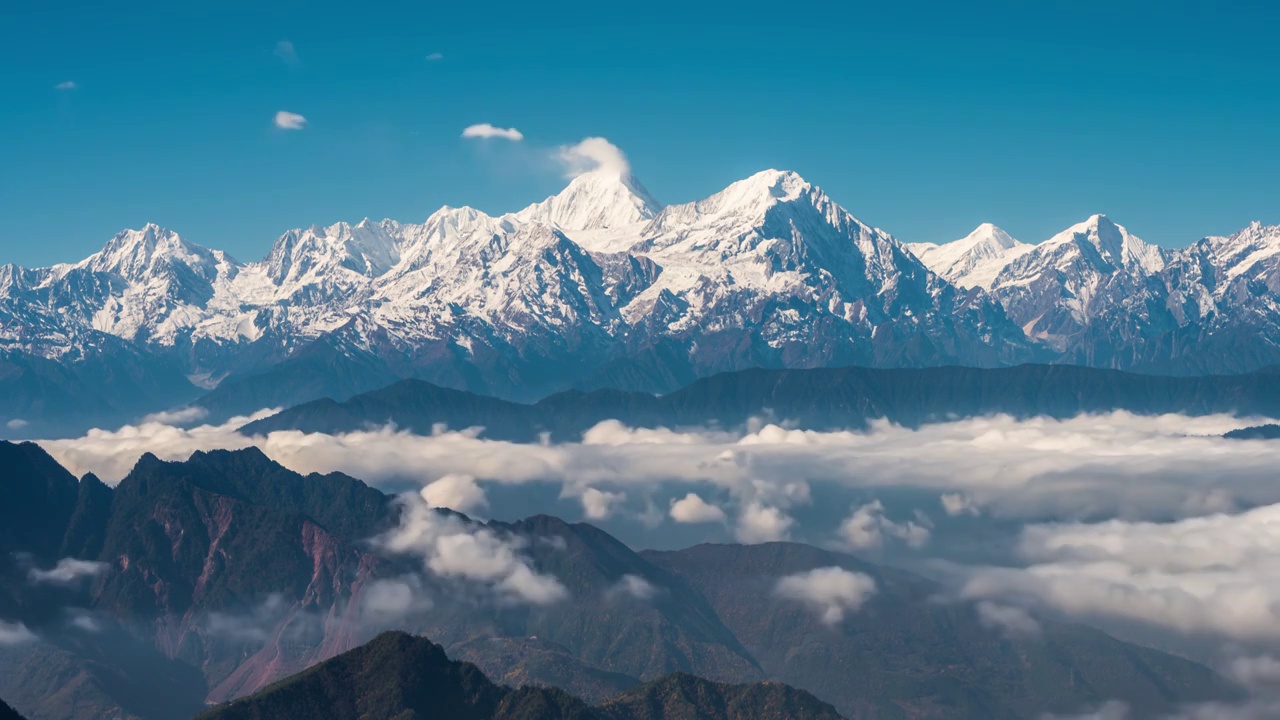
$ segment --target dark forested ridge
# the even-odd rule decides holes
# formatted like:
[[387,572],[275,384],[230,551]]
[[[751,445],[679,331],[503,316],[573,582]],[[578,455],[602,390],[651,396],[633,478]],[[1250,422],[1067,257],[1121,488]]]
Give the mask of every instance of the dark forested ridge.
[[663,396],[612,390],[562,392],[533,404],[515,403],[410,380],[341,401],[320,400],[300,405],[244,427],[247,433],[293,430],[333,433],[389,424],[418,433],[429,433],[438,423],[454,428],[483,426],[488,437],[532,441],[546,431],[555,439],[573,439],[600,421],[614,419],[636,426],[738,426],[755,417],[793,421],[809,429],[859,428],[880,417],[909,427],[949,419],[999,414],[1064,418],[1080,414],[1122,410],[1140,414],[1183,413],[1193,415],[1228,413],[1243,415],[1280,416],[1280,376],[1274,368],[1240,376],[1165,377],[1063,365],[1025,365],[992,369],[957,367],[906,369],[843,368],[800,370],[748,370],[712,376]]
[[2,700],[0,700],[0,720],[24,720],[24,718],[12,708]]
[[261,720],[291,718],[314,720],[356,720],[367,718],[478,720],[838,720],[841,716],[830,706],[805,692],[777,683],[734,685],[716,683],[681,672],[632,689],[595,708],[558,689],[528,686],[514,690],[491,682],[474,664],[451,661],[442,648],[426,639],[389,631],[368,643],[245,698],[223,705],[199,716],[199,720]]

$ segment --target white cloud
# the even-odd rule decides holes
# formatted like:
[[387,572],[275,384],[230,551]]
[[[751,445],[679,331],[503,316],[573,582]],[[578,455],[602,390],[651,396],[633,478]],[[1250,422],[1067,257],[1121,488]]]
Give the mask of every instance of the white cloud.
[[435,62],[444,59],[444,55],[439,52],[432,52],[426,56],[426,60],[430,62]]
[[59,90],[68,91],[77,89],[78,87],[77,83],[73,81],[64,81],[55,85],[55,89]]
[[999,604],[988,601],[981,601],[976,604],[976,609],[980,622],[986,627],[998,630],[1010,638],[1018,638],[1035,637],[1040,634],[1041,628],[1038,622],[1024,609],[1019,607]]
[[307,120],[303,115],[292,112],[281,110],[276,113],[274,119],[274,123],[276,127],[287,130],[299,130],[304,129],[307,125]]
[[461,474],[448,474],[427,485],[421,491],[422,497],[431,508],[448,508],[465,514],[489,506],[485,492],[477,483],[473,476]]
[[9,420],[6,424],[6,428],[10,430],[21,430],[29,426],[29,422],[24,419],[18,418]]
[[289,40],[279,40],[276,45],[273,52],[275,56],[287,65],[294,67],[300,66],[301,62],[293,42]]
[[1280,486],[1269,481],[1276,462],[1268,443],[1241,443],[1214,436],[1251,421],[1220,416],[1147,418],[1118,413],[1061,421],[999,417],[943,423],[912,430],[881,423],[867,432],[813,432],[765,424],[748,431],[633,429],[611,420],[589,430],[582,443],[522,444],[487,440],[473,431],[449,431],[421,437],[387,428],[331,435],[281,432],[249,439],[234,431],[244,420],[186,429],[152,421],[111,431],[94,430],[79,438],[41,441],[41,445],[77,476],[90,471],[109,482],[120,479],[144,452],[178,461],[201,449],[259,447],[270,457],[299,472],[343,471],[374,483],[412,479],[427,484],[447,474],[469,475],[484,483],[519,483],[556,480],[577,488],[595,486],[656,488],[666,483],[705,484],[710,492],[728,494],[740,510],[751,504],[780,509],[808,503],[809,484],[830,484],[867,490],[915,488],[961,498],[950,501],[954,511],[983,513],[998,518],[1115,518],[1154,519],[1198,515],[1280,501]]
[[379,543],[390,552],[420,556],[425,569],[441,577],[453,578],[486,585],[508,601],[540,605],[552,604],[568,596],[567,590],[553,577],[537,573],[520,554],[523,543],[517,538],[503,538],[490,529],[470,523],[430,508],[417,494],[401,495],[403,505],[399,527],[380,538]]
[[0,647],[15,646],[29,643],[37,640],[37,636],[28,629],[26,625],[20,622],[12,622],[0,620]]
[[1212,635],[1244,641],[1280,639],[1280,505],[1270,505],[1235,515],[1221,514],[1162,523],[1115,520],[1097,523],[1066,523],[1029,526],[1023,530],[1019,550],[1028,567],[980,568],[963,587],[965,596],[989,598],[1019,596],[1039,601],[1070,615],[1083,618],[1110,618],[1166,627],[1188,634]]
[[589,137],[573,145],[562,146],[555,152],[555,157],[564,167],[566,176],[572,178],[587,172],[598,171],[621,175],[629,174],[630,166],[625,154],[616,146],[603,137]]
[[376,580],[370,583],[361,590],[357,602],[363,619],[368,623],[380,626],[399,621],[407,617],[428,611],[432,608],[433,604],[423,585],[421,578],[414,575],[407,575],[402,577]]
[[956,493],[948,493],[940,496],[940,502],[944,510],[948,516],[956,517],[963,515],[969,515],[976,516],[980,514],[980,510],[969,498],[962,494]]
[[462,138],[483,139],[499,138],[516,142],[523,140],[523,134],[515,128],[503,128],[487,123],[472,124],[462,131]]
[[714,504],[706,502],[702,497],[695,493],[690,492],[684,498],[672,500],[669,512],[671,518],[679,523],[723,523],[727,519],[724,510]]
[[102,626],[100,622],[87,612],[78,612],[71,618],[70,625],[74,628],[83,632],[94,634],[102,632]]
[[65,585],[72,584],[82,579],[100,576],[107,571],[108,567],[107,563],[87,561],[71,558],[63,558],[52,568],[48,570],[43,570],[36,568],[30,569],[28,577],[31,582],[39,584],[58,584]]
[[788,538],[790,529],[794,523],[794,519],[777,507],[764,505],[758,502],[750,502],[741,509],[734,535],[741,543],[754,544],[784,540]]
[[638,600],[650,600],[658,594],[658,588],[641,576],[626,573],[611,590],[609,594],[623,594]]
[[208,411],[204,408],[195,405],[175,410],[148,414],[143,418],[142,423],[157,423],[167,425],[185,425],[203,420],[208,415]]
[[1280,688],[1280,660],[1268,655],[1252,657],[1239,657],[1232,659],[1225,669],[1225,675],[1243,686],[1251,688]]
[[802,602],[816,610],[825,624],[833,625],[842,621],[846,612],[856,612],[876,592],[876,581],[870,576],[836,567],[824,567],[783,577],[777,582],[776,593],[782,597]]
[[839,530],[839,534],[845,546],[850,549],[857,550],[877,549],[883,545],[885,535],[898,539],[913,548],[920,548],[927,544],[931,537],[931,532],[928,527],[914,521],[908,521],[900,523],[890,520],[885,516],[883,504],[878,500],[874,500],[857,508],[842,524]]
[[582,491],[579,498],[583,507],[584,514],[588,519],[596,521],[608,519],[615,511],[618,506],[626,500],[626,494],[599,490],[589,487]]

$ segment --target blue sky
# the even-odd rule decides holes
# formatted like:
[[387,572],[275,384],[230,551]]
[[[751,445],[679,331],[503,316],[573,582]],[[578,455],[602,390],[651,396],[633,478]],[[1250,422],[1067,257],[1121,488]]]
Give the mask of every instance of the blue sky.
[[[21,3],[0,25],[0,214],[0,261],[34,265],[82,258],[121,228],[156,221],[199,243],[257,260],[281,232],[292,227],[370,217],[420,221],[442,204],[468,204],[492,212],[513,210],[557,191],[564,181],[548,156],[558,146],[603,135],[627,152],[636,175],[665,203],[697,199],[762,168],[795,169],[865,221],[908,241],[946,241],[990,220],[1026,241],[1039,241],[1095,212],[1104,212],[1148,241],[1181,246],[1204,235],[1230,233],[1254,219],[1280,224],[1280,61],[1272,37],[1280,12],[1264,2],[917,2],[883,3],[592,4],[316,3],[230,0],[218,3]],[[481,122],[520,129],[524,141],[462,139],[462,128]],[[279,110],[304,115],[306,128],[284,131],[272,122]]]

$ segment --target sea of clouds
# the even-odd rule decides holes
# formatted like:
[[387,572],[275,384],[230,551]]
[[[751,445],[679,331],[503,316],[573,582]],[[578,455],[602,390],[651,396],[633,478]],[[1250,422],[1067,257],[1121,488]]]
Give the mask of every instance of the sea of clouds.
[[[153,417],[137,425],[39,443],[75,474],[93,472],[109,483],[119,482],[143,453],[179,461],[200,450],[255,447],[299,473],[342,471],[404,497],[403,526],[380,540],[387,550],[419,556],[426,572],[489,583],[503,597],[531,603],[554,603],[564,591],[553,578],[536,573],[510,538],[428,512],[434,506],[501,520],[544,511],[596,523],[636,546],[706,540],[756,542],[798,540],[909,566],[943,581],[949,600],[975,603],[985,624],[1007,636],[1036,636],[1042,617],[1081,620],[1137,638],[1159,633],[1259,693],[1252,713],[1280,682],[1280,678],[1280,442],[1223,440],[1224,432],[1260,421],[1226,416],[1141,416],[1119,412],[1060,420],[987,417],[906,428],[880,422],[866,432],[820,432],[762,423],[738,431],[645,429],[604,421],[573,443],[514,443],[487,439],[481,429],[447,430],[424,436],[386,428],[332,435],[288,431],[250,437],[237,431],[248,419],[191,427],[191,417]],[[831,568],[781,580],[777,595],[808,605],[827,622],[837,622],[876,592],[871,579]],[[412,603],[412,588],[389,581],[374,599],[379,607]],[[1123,706],[1098,707],[1095,717],[1125,717]],[[619,589],[641,599],[654,590],[633,584]]]

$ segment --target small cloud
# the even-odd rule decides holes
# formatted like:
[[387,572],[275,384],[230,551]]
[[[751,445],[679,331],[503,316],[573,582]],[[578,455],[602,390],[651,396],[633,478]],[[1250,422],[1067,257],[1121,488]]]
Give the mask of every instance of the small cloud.
[[426,60],[430,62],[434,62],[442,60],[444,56],[441,52],[432,52],[426,56]]
[[589,137],[574,145],[560,147],[555,151],[554,158],[564,166],[566,177],[573,178],[588,172],[597,171],[626,176],[630,171],[629,161],[621,150],[605,138],[599,137]]
[[21,430],[29,426],[29,422],[20,418],[16,418],[8,421],[6,424],[6,428],[10,430]]
[[950,516],[954,517],[962,515],[971,515],[976,516],[981,512],[972,499],[965,495],[956,493],[957,494],[944,494],[940,496],[940,501],[946,513]]
[[725,512],[718,506],[707,502],[700,496],[691,492],[681,499],[672,501],[669,513],[671,518],[678,523],[692,524],[697,523],[723,522],[727,519]]
[[83,578],[95,577],[104,573],[108,568],[106,563],[87,561],[71,558],[62,558],[53,569],[43,570],[34,567],[29,573],[29,578],[32,583],[39,584],[50,584],[69,585]]
[[[883,504],[878,500],[874,500],[857,508],[842,524],[839,532],[845,546],[853,550],[879,549],[883,544],[885,535],[901,540],[910,547],[917,549],[927,544],[931,537],[931,530],[923,522],[909,521],[898,523],[885,517]],[[923,521],[928,519],[922,515],[917,518]]]
[[276,45],[273,54],[284,63],[292,67],[297,67],[301,64],[300,59],[292,42],[288,40],[279,40]]
[[794,519],[776,507],[764,505],[758,502],[751,502],[743,508],[739,516],[735,534],[738,541],[747,544],[754,544],[784,540],[788,537],[790,528],[794,523]]
[[776,593],[782,597],[803,602],[818,611],[823,622],[831,626],[842,621],[846,612],[855,612],[876,592],[876,583],[873,577],[834,566],[819,568],[782,577],[776,587]]
[[524,136],[520,131],[514,128],[501,128],[488,123],[479,123],[466,127],[462,133],[462,138],[481,139],[499,138],[517,142],[523,140]]
[[304,129],[307,125],[307,120],[303,115],[282,110],[277,112],[274,118],[274,122],[276,127],[287,130],[299,130]]
[[1019,607],[1001,605],[988,601],[977,602],[976,608],[981,624],[985,627],[998,630],[1011,639],[1034,637],[1039,636],[1041,629],[1039,623],[1024,609]]
[[362,616],[368,621],[378,624],[385,624],[399,621],[416,614],[430,610],[433,605],[424,588],[421,578],[415,575],[407,575],[399,578],[375,580],[363,589],[359,601]]
[[658,593],[658,588],[641,576],[626,573],[610,591],[610,595],[626,595],[637,600],[645,601],[654,598]]
[[55,85],[55,89],[65,91],[75,90],[79,87],[76,82],[68,80],[68,81],[61,82]]
[[587,488],[580,497],[585,516],[591,520],[598,521],[607,519],[611,517],[617,505],[625,501],[626,497],[625,493],[617,493],[599,490],[595,488]]
[[459,512],[466,513],[489,506],[485,492],[477,483],[473,476],[461,474],[448,474],[429,484],[421,490],[421,495],[430,507],[451,509]]
[[9,622],[0,620],[0,647],[15,646],[29,643],[36,640],[37,636],[31,631],[22,622]]
[[147,415],[143,418],[142,423],[158,423],[166,425],[185,425],[203,420],[208,414],[207,409],[197,406],[191,406],[175,410],[158,412]]

